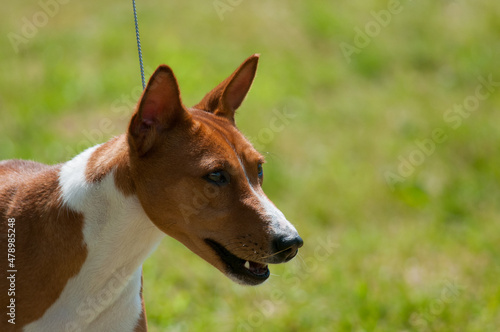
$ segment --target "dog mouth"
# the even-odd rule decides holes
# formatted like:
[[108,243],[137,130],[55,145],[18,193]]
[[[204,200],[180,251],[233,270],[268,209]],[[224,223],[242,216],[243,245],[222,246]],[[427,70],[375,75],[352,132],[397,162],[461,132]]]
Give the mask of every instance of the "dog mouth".
[[207,239],[204,241],[214,250],[225,265],[227,273],[239,283],[250,285],[257,285],[267,280],[270,275],[270,271],[267,264],[264,264],[243,259],[233,254],[215,240]]

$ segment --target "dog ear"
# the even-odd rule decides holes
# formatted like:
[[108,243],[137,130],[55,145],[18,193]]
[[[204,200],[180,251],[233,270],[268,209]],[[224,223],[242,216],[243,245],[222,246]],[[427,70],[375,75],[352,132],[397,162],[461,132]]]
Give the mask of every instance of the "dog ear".
[[252,84],[256,73],[259,56],[259,54],[254,54],[244,61],[233,74],[226,79],[204,97],[201,102],[197,104],[194,108],[207,111],[216,115],[225,117],[234,123],[234,116],[235,112],[239,107],[246,96]]
[[188,119],[190,116],[181,101],[178,84],[171,68],[165,65],[160,65],[152,75],[141,97],[136,110],[130,122],[129,129],[129,140],[141,157],[149,151],[159,137],[161,132],[170,128],[177,122],[183,119]]

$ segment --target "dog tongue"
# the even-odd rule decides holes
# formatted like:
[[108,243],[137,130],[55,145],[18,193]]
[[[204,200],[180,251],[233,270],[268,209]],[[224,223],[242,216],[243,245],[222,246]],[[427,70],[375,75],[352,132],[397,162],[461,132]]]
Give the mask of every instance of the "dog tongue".
[[267,265],[254,262],[251,262],[250,260],[249,269],[250,271],[255,274],[260,275],[265,274],[267,271]]

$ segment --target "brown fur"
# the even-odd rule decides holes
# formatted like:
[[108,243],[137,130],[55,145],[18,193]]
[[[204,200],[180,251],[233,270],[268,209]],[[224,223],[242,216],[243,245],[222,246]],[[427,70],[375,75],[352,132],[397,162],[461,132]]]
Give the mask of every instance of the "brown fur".
[[143,295],[143,277],[141,274],[141,288],[140,293],[142,309],[140,317],[138,321],[134,332],[147,332],[148,328],[147,327],[147,323],[145,303]]
[[[58,298],[68,280],[78,272],[85,260],[87,253],[83,240],[82,228],[83,216],[68,209],[61,204],[58,176],[60,166],[49,166],[32,162],[14,160],[0,163],[0,203],[0,235],[1,239],[0,249],[2,253],[7,253],[7,220],[15,217],[16,247],[15,257],[16,279],[16,325],[7,324],[6,314],[0,321],[0,331],[14,331],[31,322],[40,318],[43,314]],[[7,260],[5,256],[0,273],[0,302],[4,307],[9,302],[7,295],[8,284],[6,278]]]
[[114,176],[115,183],[118,188],[126,197],[135,193],[135,188],[130,173],[129,156],[128,147],[125,135],[120,135],[101,145],[89,158],[86,170],[86,178],[89,183],[93,183],[101,181],[104,177],[112,171],[115,171]]

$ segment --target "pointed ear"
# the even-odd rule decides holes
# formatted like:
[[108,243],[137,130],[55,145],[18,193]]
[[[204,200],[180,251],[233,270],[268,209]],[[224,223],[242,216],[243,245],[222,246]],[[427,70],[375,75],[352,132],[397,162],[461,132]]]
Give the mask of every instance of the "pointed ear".
[[191,117],[182,104],[178,84],[171,68],[165,65],[160,65],[153,74],[150,79],[147,86],[142,95],[135,112],[131,119],[128,132],[129,134],[129,141],[138,153],[141,156],[148,152],[159,139],[161,132],[168,129],[174,125],[177,121]]
[[259,56],[259,54],[254,54],[244,61],[234,73],[222,82],[204,97],[201,102],[197,104],[194,108],[201,109],[219,116],[222,116],[227,118],[234,123],[234,116],[235,112],[239,107],[246,96],[252,84],[256,73]]

